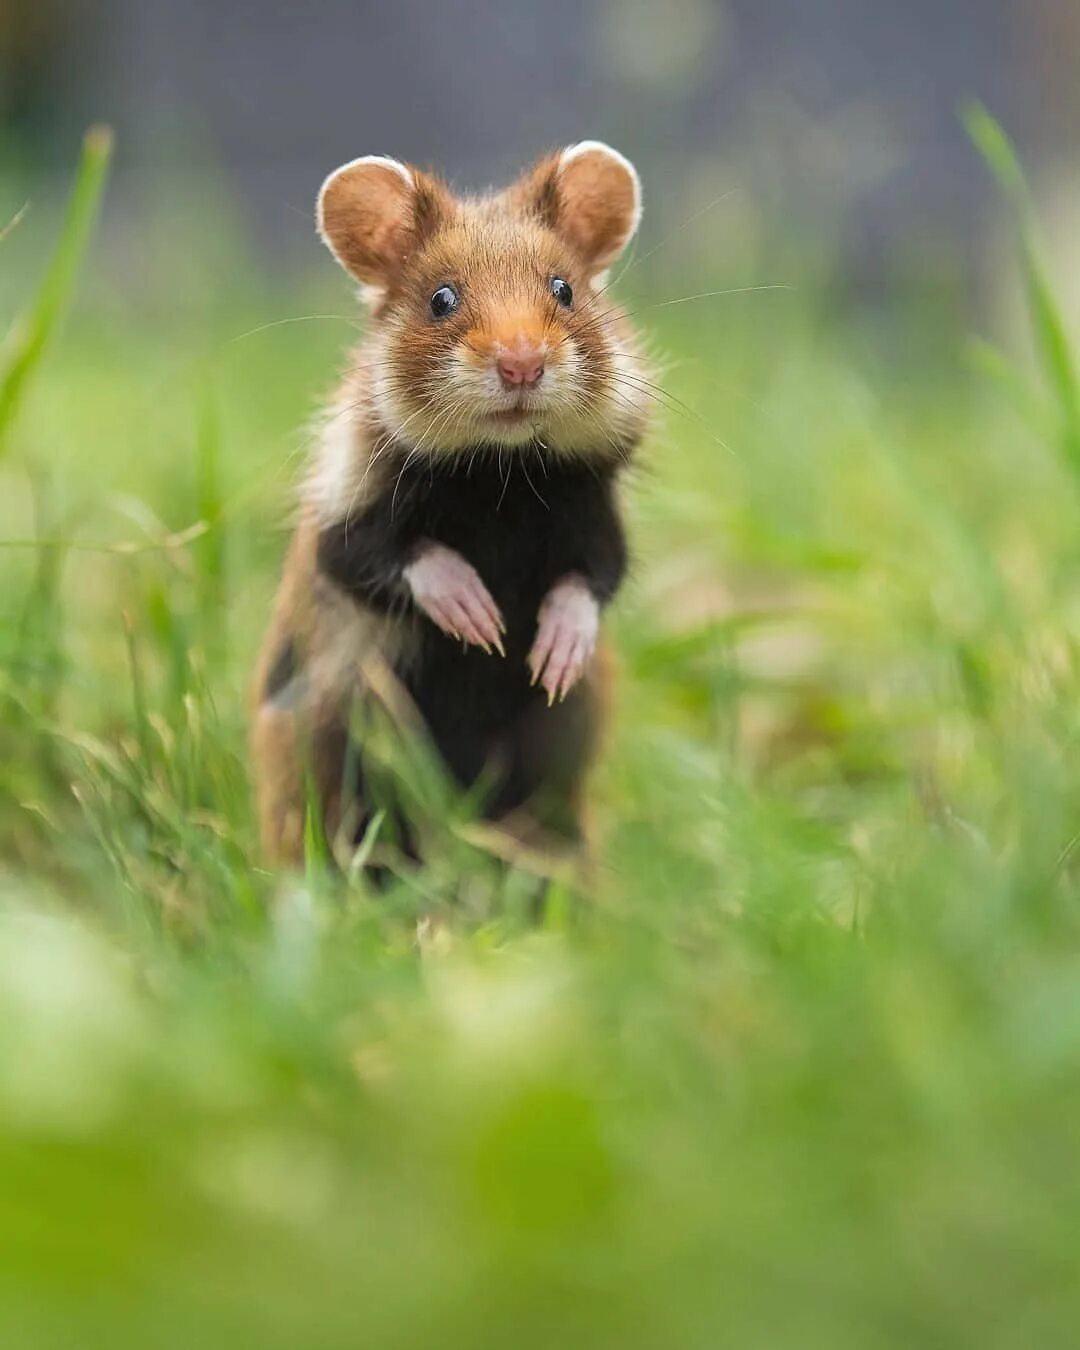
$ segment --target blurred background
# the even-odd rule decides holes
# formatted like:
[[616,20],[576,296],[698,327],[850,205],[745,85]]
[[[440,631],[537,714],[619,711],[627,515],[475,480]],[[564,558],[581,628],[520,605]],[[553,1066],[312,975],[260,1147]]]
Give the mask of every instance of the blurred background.
[[718,219],[702,222],[657,266],[715,272],[717,249],[744,268],[779,235],[828,244],[844,291],[873,297],[900,283],[955,288],[969,301],[988,285],[988,187],[960,126],[957,110],[965,99],[981,98],[1010,129],[1064,233],[1075,234],[1080,188],[1070,168],[1080,147],[1080,85],[1075,76],[1080,8],[1057,0],[664,0],[470,0],[466,3],[249,0],[0,0],[0,122],[6,193],[18,196],[21,177],[65,176],[80,132],[94,120],[114,125],[120,148],[110,212],[112,227],[131,249],[155,214],[192,211],[193,180],[215,191],[198,195],[198,212],[227,215],[273,265],[311,262],[310,207],[324,173],[357,153],[387,153],[438,167],[462,187],[499,182],[549,146],[596,135],[626,149],[644,172],[651,241],[722,192],[731,192]]
[[[15,1350],[415,1350],[432,1347],[634,1350],[955,1350],[1075,1346],[1080,1310],[1080,362],[1073,337],[1080,309],[1080,4],[1058,0],[0,0],[0,1343]],[[365,744],[429,829],[423,867],[399,862],[377,893],[351,858],[330,869],[312,829],[302,875],[269,873],[256,849],[245,738],[251,677],[312,443],[311,418],[365,321],[350,284],[314,237],[312,200],[329,169],[369,151],[434,165],[465,189],[505,180],[544,148],[586,137],[606,138],[639,164],[647,203],[641,235],[615,285],[656,354],[655,425],[625,486],[634,568],[606,621],[617,668],[609,739],[590,795],[597,854],[587,896],[535,857],[508,868],[417,748],[380,723]]]

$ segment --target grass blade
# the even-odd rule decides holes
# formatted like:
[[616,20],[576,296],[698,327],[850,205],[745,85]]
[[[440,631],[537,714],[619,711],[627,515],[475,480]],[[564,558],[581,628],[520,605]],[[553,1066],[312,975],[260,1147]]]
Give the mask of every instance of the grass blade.
[[69,200],[63,227],[48,269],[29,312],[14,326],[0,361],[0,454],[5,449],[8,434],[27,388],[74,289],[100,205],[113,145],[111,129],[95,126],[86,135],[79,167]]
[[1074,472],[1080,474],[1080,386],[1068,331],[1048,278],[1036,239],[1029,194],[1017,154],[1003,128],[981,104],[973,103],[964,110],[963,118],[968,134],[1000,187],[1016,210],[1020,234],[1021,256],[1030,317],[1040,361],[1044,374],[1057,402],[1060,420],[1060,443],[1063,456]]
[[220,431],[212,387],[208,382],[202,393],[196,439],[195,471],[196,485],[196,514],[207,529],[193,545],[201,636],[212,668],[217,668],[223,660],[226,643],[226,584],[223,528],[224,508],[221,481]]
[[0,244],[4,241],[10,233],[14,231],[25,217],[29,208],[29,203],[25,203],[8,222],[7,224],[0,228]]
[[137,640],[134,625],[130,615],[125,612],[123,622],[130,674],[135,731],[141,755],[143,767],[149,772],[152,756],[152,741]]

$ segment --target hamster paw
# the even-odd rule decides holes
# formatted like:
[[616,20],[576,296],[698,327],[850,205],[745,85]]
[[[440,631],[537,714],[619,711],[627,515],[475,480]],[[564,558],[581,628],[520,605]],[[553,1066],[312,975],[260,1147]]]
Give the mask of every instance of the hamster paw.
[[595,649],[599,626],[599,605],[581,577],[571,575],[556,583],[544,598],[539,610],[537,635],[528,658],[533,685],[539,682],[547,693],[549,707],[557,699],[563,699],[579,681]]
[[505,656],[502,640],[505,627],[500,611],[476,570],[455,550],[436,543],[429,543],[423,547],[413,562],[404,569],[404,576],[417,606],[446,634],[480,647],[490,654],[493,649]]

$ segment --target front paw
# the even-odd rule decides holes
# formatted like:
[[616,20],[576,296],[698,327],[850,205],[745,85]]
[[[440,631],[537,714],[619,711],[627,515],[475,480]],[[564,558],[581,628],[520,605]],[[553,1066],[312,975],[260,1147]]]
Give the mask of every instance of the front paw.
[[533,684],[539,682],[547,693],[549,706],[557,699],[563,699],[579,681],[595,649],[599,626],[599,605],[582,578],[571,576],[560,581],[548,592],[539,610],[537,635],[528,659]]
[[418,607],[447,635],[478,646],[489,653],[494,649],[505,656],[502,641],[505,626],[499,609],[476,570],[455,550],[436,543],[424,544],[413,562],[404,569],[404,578]]

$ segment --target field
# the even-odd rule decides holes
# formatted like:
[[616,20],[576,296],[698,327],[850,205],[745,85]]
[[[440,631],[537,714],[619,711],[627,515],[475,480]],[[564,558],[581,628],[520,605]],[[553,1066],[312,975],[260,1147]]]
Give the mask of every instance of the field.
[[[303,875],[275,877],[257,865],[245,755],[246,692],[306,448],[303,428],[360,316],[329,267],[284,293],[220,242],[197,237],[163,279],[159,259],[135,253],[129,290],[106,284],[98,242],[77,268],[105,161],[91,151],[53,270],[39,290],[30,214],[0,242],[13,267],[2,290],[23,323],[0,365],[0,1339],[19,1350],[171,1347],[737,1347],[741,1349],[1073,1346],[1080,1312],[1080,756],[1080,398],[1072,355],[1006,144],[976,115],[972,128],[1003,186],[1003,218],[1018,224],[1014,284],[1030,311],[1032,342],[1005,355],[971,335],[956,306],[914,300],[874,322],[831,301],[827,283],[771,271],[662,288],[631,268],[620,288],[663,360],[657,428],[629,490],[635,573],[609,620],[619,666],[617,710],[593,798],[601,861],[588,896],[555,878],[542,923],[533,919],[531,875],[499,867],[425,761],[385,730],[385,753],[439,828],[433,858],[380,893],[327,869],[314,839]],[[779,281],[793,288],[673,302],[689,292]]]

